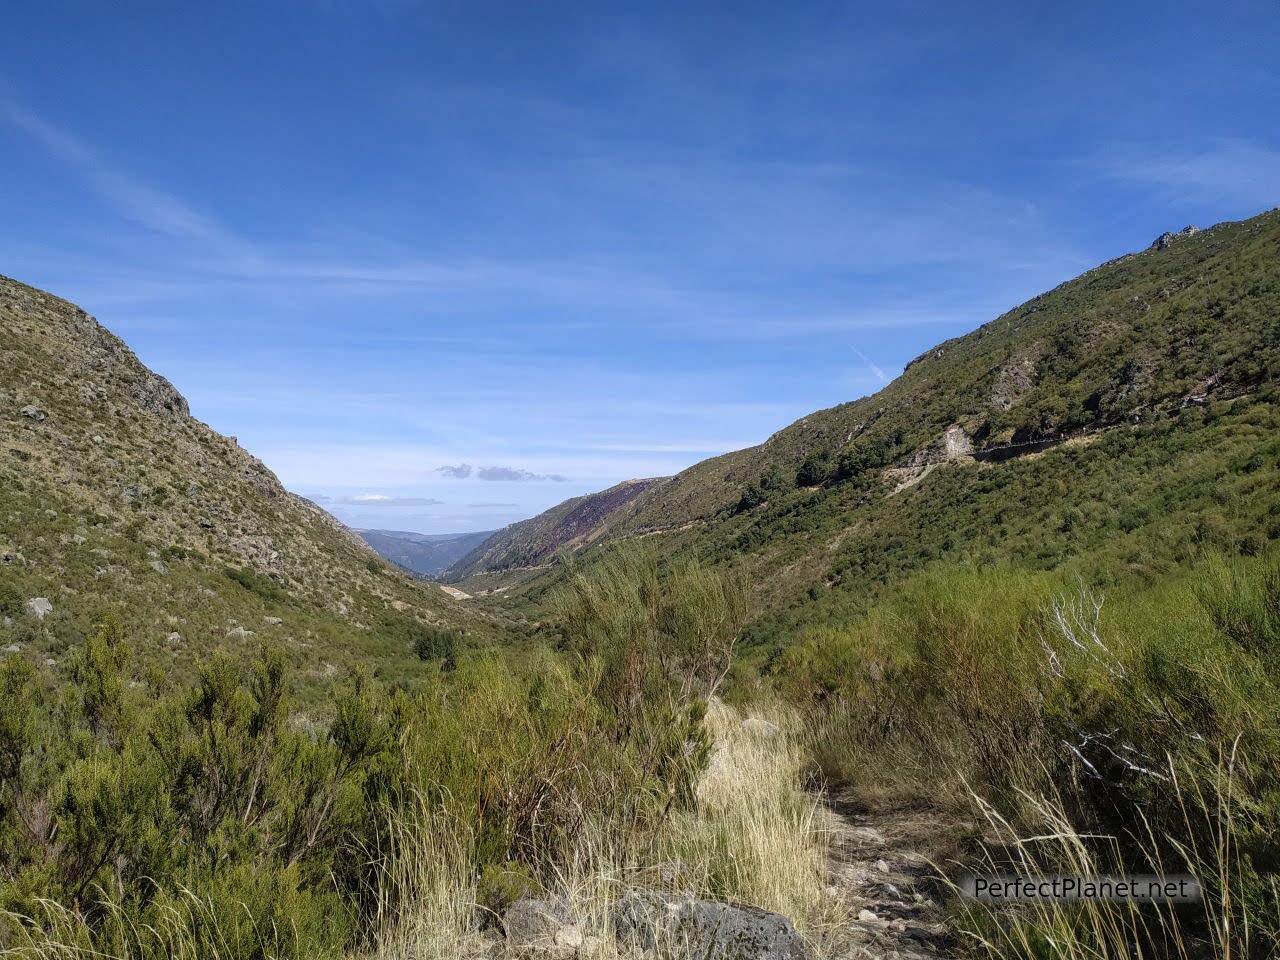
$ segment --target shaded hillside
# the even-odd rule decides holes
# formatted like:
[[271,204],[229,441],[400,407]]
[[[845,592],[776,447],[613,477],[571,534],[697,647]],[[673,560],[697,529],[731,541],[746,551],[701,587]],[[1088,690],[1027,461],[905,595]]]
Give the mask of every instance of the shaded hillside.
[[625,481],[601,492],[571,499],[533,518],[505,527],[457,562],[444,573],[445,578],[454,582],[476,574],[540,566],[549,563],[559,549],[581,547],[594,541],[607,530],[625,523],[633,503],[644,494],[668,481],[666,477]]
[[356,533],[386,559],[414,572],[430,577],[436,577],[451,565],[476,548],[494,534],[492,530],[472,533],[431,535],[402,531],[370,530],[357,530]]
[[[1091,550],[1107,550],[1122,569],[1148,573],[1209,543],[1250,552],[1280,534],[1272,509],[1280,434],[1273,392],[1280,370],[1280,214],[1274,211],[1248,221],[1163,237],[1147,251],[1114,260],[924,354],[878,394],[808,416],[753,448],[706,461],[647,491],[596,535],[596,541],[642,535],[663,554],[743,561],[751,567],[763,616],[757,635],[782,636],[784,625],[841,615],[864,595],[940,560],[1019,561],[1042,567],[1061,566]],[[527,596],[536,599],[555,573],[531,583]]]
[[51,670],[106,611],[115,610],[148,656],[163,667],[185,670],[217,646],[253,651],[263,639],[280,640],[308,676],[321,677],[361,659],[396,676],[415,669],[409,637],[415,623],[452,623],[464,616],[438,590],[384,564],[365,543],[316,505],[287,491],[260,460],[191,417],[186,401],[168,381],[144,367],[124,343],[79,308],[45,293],[0,277],[0,606],[0,646],[12,646]]

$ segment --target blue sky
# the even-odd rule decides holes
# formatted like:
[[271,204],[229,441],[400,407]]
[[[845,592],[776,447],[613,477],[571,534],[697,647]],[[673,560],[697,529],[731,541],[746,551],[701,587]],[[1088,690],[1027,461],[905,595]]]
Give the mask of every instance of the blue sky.
[[355,525],[442,532],[492,528],[625,478],[671,473],[708,456],[757,442],[803,414],[872,392],[923,350],[1168,229],[1247,217],[1280,203],[1280,4],[1260,3],[521,3],[334,0],[47,2],[7,10],[5,55],[0,60],[0,271],[81,303],[183,391],[196,415],[261,457],[289,484]]

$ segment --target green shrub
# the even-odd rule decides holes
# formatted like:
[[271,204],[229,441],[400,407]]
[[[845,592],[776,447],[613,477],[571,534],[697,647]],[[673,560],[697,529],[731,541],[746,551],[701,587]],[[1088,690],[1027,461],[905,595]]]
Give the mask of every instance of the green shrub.
[[225,567],[223,571],[224,576],[262,598],[275,603],[286,603],[289,599],[288,594],[272,579],[249,568]]
[[420,660],[439,663],[444,670],[457,669],[457,633],[454,629],[425,625],[415,625],[412,629],[412,643],[415,654]]
[[15,584],[7,582],[0,582],[0,616],[6,616],[12,618],[16,618],[23,612],[24,606],[23,596]]

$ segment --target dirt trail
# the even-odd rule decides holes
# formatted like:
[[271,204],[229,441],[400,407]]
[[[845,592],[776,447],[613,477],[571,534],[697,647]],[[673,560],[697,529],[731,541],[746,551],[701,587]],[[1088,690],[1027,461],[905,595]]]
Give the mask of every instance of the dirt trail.
[[941,862],[948,831],[929,813],[905,812],[871,815],[855,812],[837,799],[828,800],[829,825],[833,833],[828,866],[832,896],[838,898],[851,920],[835,956],[842,960],[940,960],[952,955],[950,940],[941,923],[941,902],[944,886],[930,860]]

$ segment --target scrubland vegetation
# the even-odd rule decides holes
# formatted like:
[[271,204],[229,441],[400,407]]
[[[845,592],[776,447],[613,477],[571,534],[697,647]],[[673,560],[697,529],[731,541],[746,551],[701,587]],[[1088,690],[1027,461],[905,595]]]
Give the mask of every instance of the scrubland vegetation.
[[[189,418],[180,396],[74,307],[19,285],[3,283],[14,367],[31,386],[8,393],[0,551],[0,956],[279,960],[346,956],[385,960],[502,956],[501,927],[512,905],[534,898],[576,918],[571,954],[617,958],[615,905],[636,889],[748,904],[790,917],[817,960],[851,956],[840,935],[856,924],[828,887],[828,793],[845,809],[905,811],[947,839],[942,872],[1193,873],[1206,891],[1201,904],[989,903],[949,898],[946,950],[983,960],[1253,960],[1280,955],[1280,439],[1275,253],[1280,221],[1273,213],[1107,264],[927,354],[878,395],[805,418],[760,447],[708,461],[604,511],[552,510],[551,533],[526,523],[517,555],[542,560],[560,543],[583,545],[543,571],[521,571],[511,592],[459,605],[375,559],[318,509],[290,496],[259,462]],[[107,364],[103,393],[89,407],[70,386]],[[1022,440],[1031,455],[984,460],[991,449]],[[74,348],[70,359],[43,346],[51,329]]]
[[[486,655],[463,659],[414,692],[383,688],[358,671],[334,686],[332,717],[299,722],[280,657],[267,650],[251,669],[221,656],[206,662],[195,687],[175,686],[131,658],[129,639],[110,617],[69,661],[65,684],[49,685],[16,655],[0,671],[0,858],[5,912],[0,940],[9,956],[446,957],[484,954],[505,908],[523,896],[562,897],[588,932],[582,955],[616,956],[608,906],[629,887],[671,884],[708,899],[750,903],[791,917],[820,954],[843,919],[825,896],[823,814],[814,788],[828,787],[871,809],[913,808],[949,824],[968,821],[951,875],[965,868],[1076,873],[1193,873],[1205,887],[1204,903],[1157,908],[1110,904],[988,905],[957,899],[950,920],[957,954],[987,957],[1269,957],[1278,944],[1280,567],[1274,558],[1207,556],[1187,572],[1152,585],[1111,590],[1011,567],[950,569],[921,577],[850,624],[810,628],[757,681],[731,673],[731,655],[746,612],[742,579],[691,565],[661,574],[652,555],[632,548],[572,574],[559,598],[561,642],[517,667]],[[778,727],[767,736],[740,718],[764,711]]]
[[990,871],[1061,874],[1190,873],[1205,886],[1204,904],[1161,909],[1103,904],[1038,904],[1031,908],[969,906],[955,917],[955,927],[974,954],[992,957],[1271,957],[1280,943],[1280,780],[1280,566],[1274,558],[1224,558],[1212,554],[1188,571],[1144,588],[1118,588],[1110,595],[1081,583],[1015,569],[959,570],[926,576],[849,627],[812,629],[780,660],[776,676],[794,700],[818,705],[817,757],[830,780],[846,784],[867,805],[926,803],[976,816],[970,866]]
[[625,880],[683,857],[677,873],[696,890],[790,910],[819,884],[812,801],[802,793],[802,757],[788,740],[762,751],[719,704],[708,719],[707,698],[722,680],[743,613],[741,584],[692,566],[660,581],[651,558],[622,554],[615,563],[578,576],[564,596],[565,648],[518,667],[481,655],[443,669],[417,692],[383,689],[358,670],[333,688],[333,715],[320,724],[293,714],[283,660],[270,649],[249,669],[228,655],[209,659],[194,686],[176,685],[133,658],[129,638],[110,616],[68,661],[65,682],[51,685],[16,654],[0,667],[0,881],[4,899],[0,943],[11,956],[219,957],[418,956],[456,956],[519,897],[545,893],[568,897],[601,922]]

